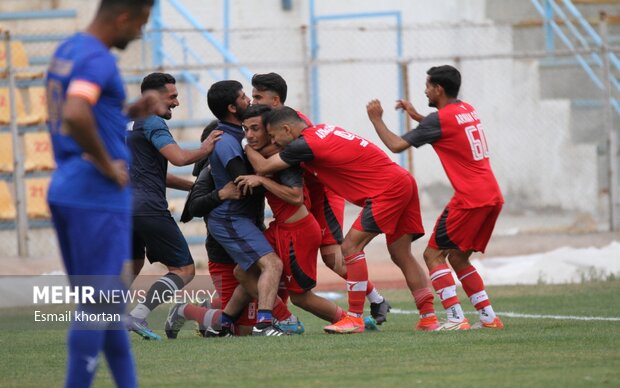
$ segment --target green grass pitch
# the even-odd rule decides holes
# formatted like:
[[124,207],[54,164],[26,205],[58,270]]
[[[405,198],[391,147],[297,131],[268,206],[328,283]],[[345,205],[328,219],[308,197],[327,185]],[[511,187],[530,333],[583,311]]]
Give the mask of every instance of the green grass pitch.
[[[322,332],[323,322],[294,308],[306,326],[305,335],[282,338],[200,338],[194,335],[193,326],[188,323],[177,340],[145,341],[132,334],[131,338],[137,366],[139,384],[144,387],[243,386],[287,387],[446,386],[464,387],[497,386],[620,386],[620,279],[586,284],[488,287],[496,311],[517,314],[503,317],[506,329],[462,332],[419,333],[412,330],[418,316],[392,313],[379,332],[350,335],[327,335]],[[66,356],[66,334],[64,330],[9,329],[0,331],[0,386],[30,387],[61,386],[64,380]],[[407,291],[385,289],[384,294],[396,309],[411,311],[415,308]],[[150,325],[163,337],[163,322],[168,306],[161,306],[149,318]],[[94,383],[95,387],[115,386],[106,365],[102,361]],[[0,312],[7,319],[23,318],[26,312],[14,309]],[[461,299],[470,320],[477,319],[466,297],[461,294]],[[613,320],[577,320],[569,316],[617,318]],[[561,320],[542,317],[523,317],[518,314],[565,316]]]

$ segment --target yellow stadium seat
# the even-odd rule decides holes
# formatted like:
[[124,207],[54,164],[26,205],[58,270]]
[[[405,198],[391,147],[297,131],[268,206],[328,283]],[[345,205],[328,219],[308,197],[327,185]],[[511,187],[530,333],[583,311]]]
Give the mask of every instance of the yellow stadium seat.
[[33,133],[26,133],[24,136],[25,160],[25,171],[44,170],[53,170],[55,167],[50,136],[47,132],[35,132]]
[[14,220],[16,217],[16,211],[11,193],[8,184],[4,181],[0,181],[0,220]]
[[[12,65],[16,71],[15,78],[26,79],[30,79],[42,77],[45,74],[42,72],[35,72],[23,71],[23,69],[31,67],[30,65],[26,51],[21,41],[12,41],[11,43]],[[6,44],[0,44],[0,77],[5,78],[8,72],[7,65],[7,61]]]
[[50,181],[50,178],[30,178],[25,180],[27,214],[29,218],[43,218],[45,219],[50,218],[50,213],[46,198],[47,198],[47,193]]
[[0,133],[0,172],[13,172],[14,169],[13,158],[12,135],[9,133]]
[[[19,90],[15,90],[15,97],[17,120],[18,125],[32,125],[40,122],[40,119],[34,115],[26,113],[21,94]],[[10,124],[10,100],[9,98],[10,94],[8,87],[0,88],[0,125],[6,125]]]
[[30,102],[30,115],[39,119],[39,123],[43,123],[47,121],[48,117],[47,102],[47,95],[45,87],[41,86],[37,86],[28,88],[28,94]]

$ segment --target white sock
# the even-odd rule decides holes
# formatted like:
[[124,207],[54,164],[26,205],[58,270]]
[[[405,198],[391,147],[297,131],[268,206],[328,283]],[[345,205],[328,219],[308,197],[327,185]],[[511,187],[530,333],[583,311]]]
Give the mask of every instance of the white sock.
[[146,319],[150,312],[151,312],[145,305],[140,303],[130,312],[130,315],[135,318],[140,319]]
[[464,313],[460,304],[456,304],[446,309],[447,317],[448,321],[455,322],[463,322],[464,318]]
[[495,319],[496,315],[491,305],[487,306],[482,308],[483,309],[478,310],[480,319],[483,323],[491,323]]
[[185,318],[184,311],[184,310],[186,306],[186,304],[182,304],[184,305],[180,306],[178,310],[177,310],[179,315],[184,318]]
[[371,303],[377,303],[375,304],[381,303],[384,301],[384,297],[381,295],[375,287],[371,292],[366,295],[367,300]]

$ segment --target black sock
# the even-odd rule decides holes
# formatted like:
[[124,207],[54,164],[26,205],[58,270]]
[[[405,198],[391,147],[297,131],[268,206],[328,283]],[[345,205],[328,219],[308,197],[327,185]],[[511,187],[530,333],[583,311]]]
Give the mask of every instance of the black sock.
[[154,283],[149,290],[146,297],[146,300],[143,304],[151,311],[161,304],[165,302],[165,300],[173,298],[176,291],[184,287],[183,279],[175,273],[169,272]]

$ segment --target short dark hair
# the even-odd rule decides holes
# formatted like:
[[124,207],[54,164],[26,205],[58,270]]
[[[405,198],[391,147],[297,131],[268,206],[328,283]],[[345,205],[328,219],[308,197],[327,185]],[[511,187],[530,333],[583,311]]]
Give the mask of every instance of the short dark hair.
[[156,0],[101,0],[99,7],[99,11],[107,11],[116,9],[121,8],[134,10],[138,10],[146,6],[153,6],[155,1]]
[[444,90],[447,97],[457,98],[461,84],[461,76],[459,71],[451,65],[444,65],[442,66],[432,67],[426,72],[429,77],[429,82],[441,86]]
[[243,87],[241,83],[235,80],[224,80],[214,83],[209,89],[207,95],[207,100],[209,108],[214,115],[220,120],[224,120],[228,113],[228,106],[235,103],[238,96],[239,91],[243,89]]
[[274,108],[264,117],[263,121],[265,126],[270,125],[277,125],[283,122],[294,123],[306,123],[298,115],[297,111],[287,106],[281,106],[283,107]]
[[252,78],[251,82],[253,87],[260,91],[271,91],[275,93],[279,96],[281,103],[284,104],[287,97],[287,85],[285,80],[277,73],[271,72],[272,73],[260,74],[255,74]]
[[141,84],[141,91],[142,93],[147,90],[160,90],[164,89],[166,84],[176,84],[175,78],[171,75],[167,73],[154,72],[146,76],[143,80]]
[[212,120],[203,130],[200,139],[201,142],[204,142],[211,132],[217,128],[219,124],[219,120]]
[[271,106],[266,105],[262,104],[257,104],[255,105],[250,105],[243,115],[243,120],[244,120],[258,116],[261,116],[263,126],[266,125],[266,119],[272,110]]

